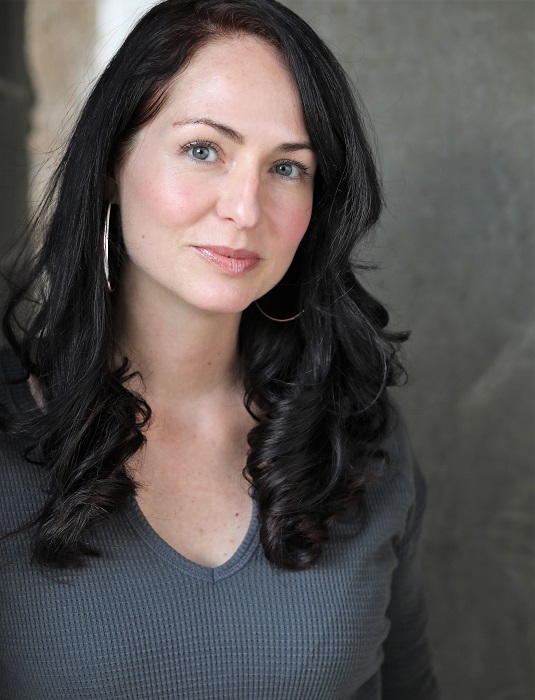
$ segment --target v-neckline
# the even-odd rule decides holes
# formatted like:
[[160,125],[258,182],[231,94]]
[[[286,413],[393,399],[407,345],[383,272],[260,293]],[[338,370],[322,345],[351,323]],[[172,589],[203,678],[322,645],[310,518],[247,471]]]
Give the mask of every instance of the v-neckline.
[[196,578],[216,582],[233,575],[246,565],[259,545],[259,527],[256,503],[253,497],[252,501],[251,518],[248,529],[239,547],[229,559],[220,565],[213,567],[202,565],[187,558],[162,539],[149,523],[134,497],[130,507],[126,512],[126,516],[130,524],[146,545],[169,564]]

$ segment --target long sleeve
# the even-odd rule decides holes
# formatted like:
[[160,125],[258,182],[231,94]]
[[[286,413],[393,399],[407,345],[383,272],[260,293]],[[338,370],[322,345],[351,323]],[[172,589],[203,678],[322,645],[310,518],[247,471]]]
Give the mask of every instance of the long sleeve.
[[393,575],[390,605],[387,614],[391,625],[388,637],[384,644],[385,658],[382,669],[383,700],[434,700],[439,697],[438,687],[431,668],[431,656],[426,634],[426,610],[422,585],[418,542],[426,500],[426,484],[417,464],[413,458],[411,467],[414,487],[414,504],[409,515],[405,535],[396,547],[399,563]]

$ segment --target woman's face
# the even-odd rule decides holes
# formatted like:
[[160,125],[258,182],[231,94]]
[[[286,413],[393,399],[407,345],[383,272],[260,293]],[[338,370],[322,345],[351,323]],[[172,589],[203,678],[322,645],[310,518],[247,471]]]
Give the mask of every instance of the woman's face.
[[262,40],[246,35],[237,37],[216,39],[199,50],[171,87],[163,108],[151,122],[141,129],[115,175],[117,186],[113,199],[119,206],[128,261],[126,272],[140,299],[147,293],[160,302],[177,302],[210,313],[238,313],[277,284],[288,268],[310,221],[316,162],[304,123],[300,97],[277,52]]

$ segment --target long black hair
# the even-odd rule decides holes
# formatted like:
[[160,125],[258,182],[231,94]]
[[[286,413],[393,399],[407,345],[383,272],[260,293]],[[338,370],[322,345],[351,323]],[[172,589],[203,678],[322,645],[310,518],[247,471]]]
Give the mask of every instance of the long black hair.
[[[147,402],[124,387],[131,374],[127,357],[117,368],[113,321],[114,296],[107,291],[103,270],[102,229],[106,211],[106,180],[140,128],[157,113],[175,76],[199,48],[213,37],[246,33],[260,37],[276,48],[286,63],[301,96],[305,123],[318,162],[311,222],[285,278],[259,302],[272,315],[285,317],[304,310],[295,321],[283,324],[270,321],[253,305],[244,311],[240,327],[239,348],[245,387],[244,404],[257,420],[248,437],[250,449],[244,473],[257,500],[262,544],[267,558],[276,566],[296,569],[309,567],[321,552],[328,535],[330,521],[354,501],[362,511],[362,496],[372,476],[371,463],[388,458],[382,446],[391,418],[386,388],[398,381],[402,371],[397,352],[406,334],[387,331],[388,312],[360,283],[351,260],[356,245],[378,220],[382,204],[381,188],[356,95],[331,51],[303,20],[275,0],[167,0],[153,7],[137,24],[94,87],[80,115],[34,227],[34,235],[43,242],[10,299],[4,319],[4,334],[21,362],[25,376],[37,379],[44,406],[11,418],[6,428],[23,439],[26,457],[42,464],[49,478],[46,504],[29,524],[35,531],[34,558],[41,564],[64,567],[82,565],[85,556],[99,554],[86,541],[89,531],[129,504],[137,488],[125,465],[144,443],[144,432],[151,415]],[[114,220],[110,235],[111,282],[120,277],[124,254],[119,219]]]

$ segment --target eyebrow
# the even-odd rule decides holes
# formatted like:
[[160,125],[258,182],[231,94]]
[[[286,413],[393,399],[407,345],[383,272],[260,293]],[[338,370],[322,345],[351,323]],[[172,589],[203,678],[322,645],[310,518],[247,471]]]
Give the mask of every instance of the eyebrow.
[[[206,125],[214,129],[221,134],[239,145],[243,145],[245,141],[244,137],[233,129],[226,125],[207,118],[199,118],[189,120],[177,121],[172,124],[173,127],[178,127],[186,125],[194,125],[201,124]],[[313,151],[311,144],[306,142],[296,142],[282,143],[277,146],[275,150],[285,152],[291,152],[301,150],[308,150]]]

